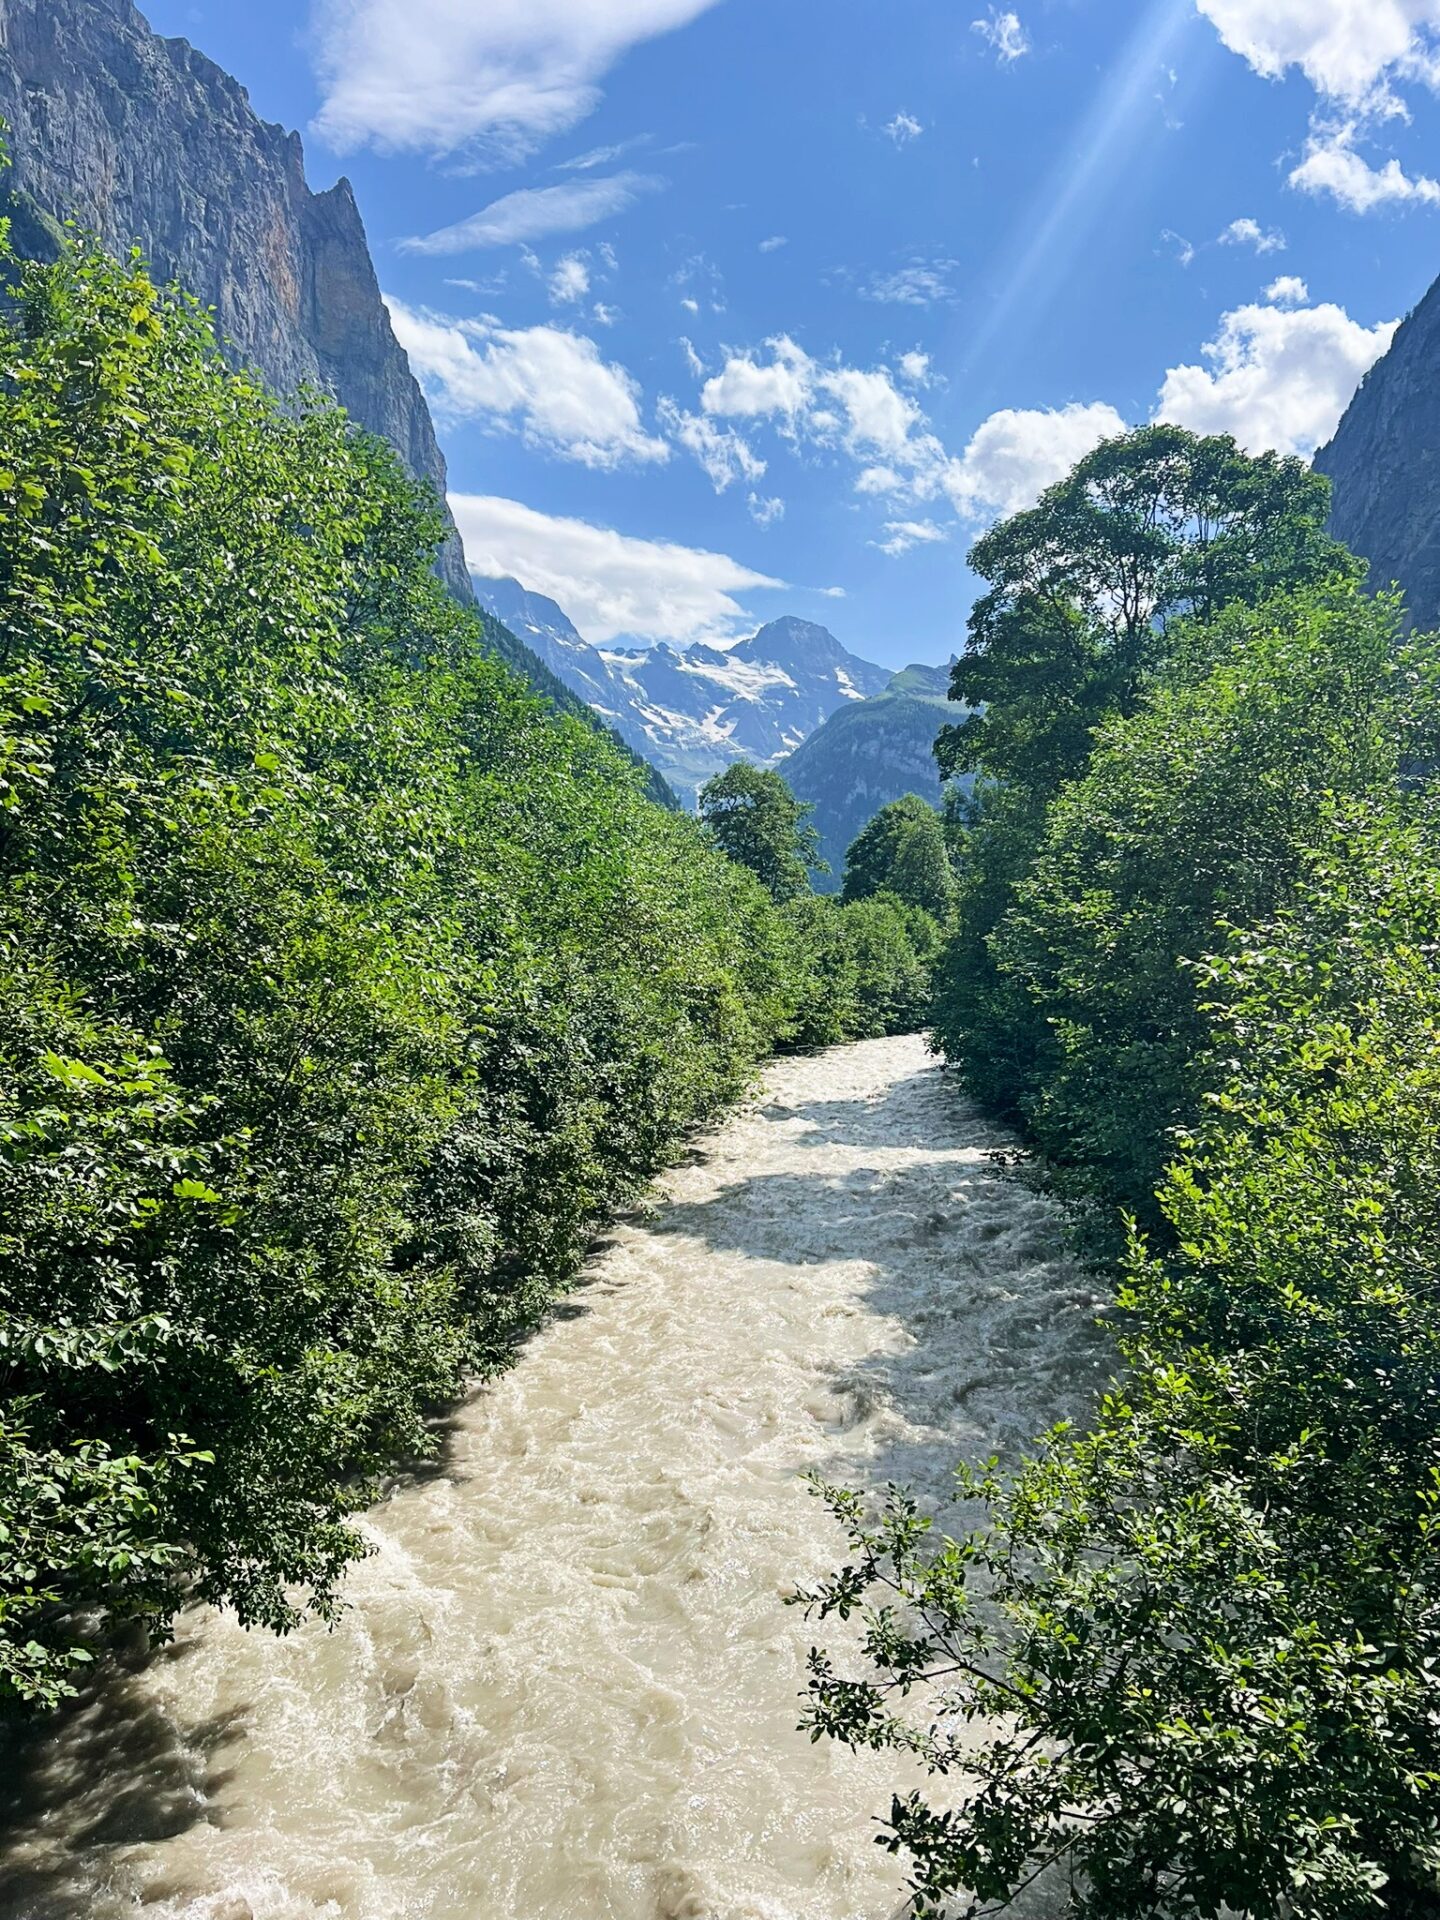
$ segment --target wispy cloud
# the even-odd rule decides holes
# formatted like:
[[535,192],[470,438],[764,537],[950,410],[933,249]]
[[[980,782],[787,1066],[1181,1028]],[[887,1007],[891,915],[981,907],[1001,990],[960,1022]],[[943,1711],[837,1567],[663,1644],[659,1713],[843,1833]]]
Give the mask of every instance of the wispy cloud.
[[898,304],[923,307],[946,303],[955,297],[949,277],[958,263],[945,258],[925,261],[915,261],[894,271],[873,275],[860,289],[863,299],[885,304]]
[[1265,229],[1252,217],[1241,217],[1232,221],[1217,238],[1220,245],[1249,247],[1261,256],[1274,252],[1285,251],[1287,244],[1285,234],[1277,229]]
[[1302,161],[1289,173],[1289,184],[1312,195],[1327,196],[1351,213],[1364,214],[1384,205],[1440,205],[1440,181],[1425,175],[1408,175],[1393,155],[1383,166],[1375,167],[1355,150],[1360,129],[1354,121],[1332,124],[1321,121],[1313,126]]
[[923,124],[915,117],[907,112],[899,112],[883,128],[884,133],[899,147],[907,144],[920,136],[924,130]]
[[314,128],[334,149],[345,151],[365,145],[448,155],[477,144],[513,158],[579,121],[595,107],[604,75],[632,46],[695,20],[717,0],[317,0],[313,41],[323,101]]
[[972,29],[989,43],[1001,64],[1011,64],[1031,50],[1031,43],[1017,13],[1012,10],[1002,11],[992,5],[987,17],[973,22]]
[[520,189],[497,200],[465,220],[423,236],[412,237],[401,243],[406,251],[428,255],[446,255],[499,246],[521,244],[559,233],[578,231],[626,211],[641,195],[660,190],[666,182],[653,176],[624,172],[601,178],[585,178],[548,187]]
[[1280,79],[1293,67],[1303,74],[1318,95],[1303,159],[1288,175],[1289,184],[1301,191],[1327,196],[1352,213],[1363,214],[1385,207],[1440,206],[1440,180],[1409,172],[1394,155],[1377,166],[1356,149],[1360,142],[1375,139],[1383,129],[1410,120],[1404,89],[1419,85],[1440,92],[1440,0],[1246,0],[1196,0],[1200,11],[1213,23],[1223,42],[1265,78]]
[[918,546],[946,541],[950,536],[949,530],[928,519],[920,521],[892,521],[886,523],[885,538],[870,543],[888,556],[898,558]]
[[621,636],[680,642],[731,638],[750,621],[736,594],[783,588],[785,584],[721,553],[632,536],[579,519],[548,515],[512,499],[464,494],[450,496],[472,571],[483,577],[512,576],[563,605],[585,637],[596,645]]
[[594,340],[554,325],[508,330],[489,320],[463,320],[412,308],[392,297],[387,302],[396,334],[441,418],[457,422],[471,420],[519,434],[537,449],[599,470],[663,461],[670,456],[669,444],[644,430],[639,386],[623,366],[603,360]]

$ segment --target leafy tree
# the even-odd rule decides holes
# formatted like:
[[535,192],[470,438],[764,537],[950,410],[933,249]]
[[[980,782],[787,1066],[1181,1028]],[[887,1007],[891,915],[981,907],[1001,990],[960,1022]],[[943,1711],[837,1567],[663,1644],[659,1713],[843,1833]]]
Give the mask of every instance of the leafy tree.
[[941,733],[936,752],[946,773],[971,770],[1048,795],[1086,763],[1091,732],[1108,714],[1131,711],[1147,672],[1167,656],[1167,637],[1176,620],[1210,621],[1231,603],[1256,604],[1285,589],[1362,576],[1361,564],[1325,532],[1329,483],[1296,457],[1246,455],[1229,436],[1198,437],[1178,427],[1156,424],[1101,444],[1029,509],[1003,521],[974,546],[969,563],[990,584],[969,617],[969,646],[952,671],[951,696],[975,711]]
[[842,898],[851,903],[887,891],[910,906],[920,907],[940,921],[948,916],[954,901],[954,881],[941,818],[935,809],[918,796],[908,795],[883,807],[855,839],[847,853]]
[[947,1057],[961,1066],[973,1091],[1005,1118],[1026,1119],[1026,1097],[1047,1039],[1030,1016],[1024,992],[998,972],[992,940],[1040,848],[1050,804],[1065,783],[1083,774],[1104,721],[1131,713],[1185,638],[1230,606],[1256,605],[1274,593],[1327,580],[1356,581],[1361,566],[1324,532],[1328,484],[1296,460],[1247,457],[1230,441],[1159,425],[1102,445],[1029,511],[1004,522],[978,543],[971,561],[992,586],[971,612],[969,649],[952,674],[952,696],[971,705],[969,717],[942,732],[936,752],[946,773],[977,772],[974,790],[950,831],[959,892],[951,945],[941,963],[934,1022]]
[[1190,637],[1190,646],[1152,686],[1137,713],[1102,728],[1089,770],[1053,801],[1042,842],[987,945],[1000,979],[1014,985],[1008,1016],[1027,1029],[1019,1109],[1036,1143],[1056,1169],[1070,1169],[1086,1188],[1148,1215],[1175,1127],[1189,1123],[1198,1097],[1194,1064],[1209,1030],[1195,963],[1220,943],[1226,924],[1254,922],[1284,905],[1302,876],[1305,856],[1333,797],[1391,793],[1406,761],[1421,752],[1440,674],[1440,647],[1429,637],[1405,643],[1398,605],[1339,586],[1288,597],[1253,610],[1239,605]]
[[779,773],[738,761],[705,784],[699,796],[699,815],[715,844],[728,858],[753,872],[777,902],[791,901],[810,891],[810,872],[828,870],[818,854],[818,835],[808,823],[813,809],[797,800]]

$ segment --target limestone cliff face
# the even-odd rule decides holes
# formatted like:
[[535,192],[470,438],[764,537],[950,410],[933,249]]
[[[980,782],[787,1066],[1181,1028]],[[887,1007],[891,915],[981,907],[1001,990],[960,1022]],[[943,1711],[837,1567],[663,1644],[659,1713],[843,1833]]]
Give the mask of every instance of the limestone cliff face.
[[1353,399],[1332,441],[1316,455],[1314,465],[1331,478],[1334,492],[1330,530],[1370,563],[1370,585],[1378,589],[1398,582],[1405,591],[1411,618],[1424,629],[1440,625],[1440,285],[1438,281],[1400,328],[1388,353],[1375,365]]
[[[329,388],[358,423],[392,442],[413,473],[445,496],[445,467],[423,395],[390,326],[349,182],[315,194],[307,186],[300,136],[260,120],[240,84],[183,40],[157,37],[129,0],[0,0],[0,116],[9,124],[18,240],[26,252],[53,247],[55,223],[73,216],[117,252],[138,244],[159,279],[177,279],[215,311],[218,329],[234,356],[284,392],[307,380]],[[452,589],[468,599],[470,586],[458,535],[452,534],[441,569]]]

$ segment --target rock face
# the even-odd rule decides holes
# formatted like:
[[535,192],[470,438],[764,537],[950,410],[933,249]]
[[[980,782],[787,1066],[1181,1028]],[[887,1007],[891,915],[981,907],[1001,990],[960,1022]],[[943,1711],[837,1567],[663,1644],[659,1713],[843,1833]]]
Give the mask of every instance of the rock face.
[[885,687],[888,672],[849,653],[826,628],[792,617],[780,618],[728,650],[698,643],[679,649],[663,643],[645,651],[606,650],[588,645],[556,603],[506,579],[476,581],[479,602],[512,630],[637,753],[663,774],[668,784],[690,804],[706,780],[740,758],[768,767],[806,740],[831,714]]
[[816,877],[817,890],[837,891],[842,881],[846,853],[853,840],[882,807],[911,793],[939,806],[942,788],[932,748],[941,727],[961,714],[948,700],[949,667],[912,666],[895,675],[881,694],[837,710],[797,751],[778,763],[778,769],[799,798],[815,806],[813,819],[831,875]]
[[1315,468],[1331,477],[1334,491],[1330,530],[1370,563],[1370,586],[1381,589],[1397,582],[1405,591],[1411,617],[1421,628],[1440,626],[1440,285],[1438,281],[1400,328],[1387,354],[1373,367],[1355,395],[1332,441],[1315,456]]
[[[44,253],[54,246],[55,223],[72,216],[118,253],[137,243],[158,279],[177,279],[215,311],[217,328],[234,356],[283,392],[309,381],[332,391],[357,422],[392,442],[412,472],[445,497],[446,472],[424,397],[391,328],[349,182],[316,194],[307,186],[300,136],[258,119],[241,84],[183,41],[155,36],[129,0],[0,0],[0,115],[9,125],[17,240],[23,252]],[[440,567],[451,590],[468,599],[471,588],[458,536],[452,533]]]

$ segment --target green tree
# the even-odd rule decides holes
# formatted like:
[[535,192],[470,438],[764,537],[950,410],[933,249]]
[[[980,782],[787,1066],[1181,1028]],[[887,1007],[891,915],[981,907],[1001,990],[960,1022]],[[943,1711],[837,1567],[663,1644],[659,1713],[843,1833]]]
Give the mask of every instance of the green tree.
[[849,903],[887,891],[909,906],[920,907],[940,921],[947,918],[954,901],[954,883],[942,820],[936,810],[919,796],[907,795],[881,809],[856,838],[847,851],[842,896]]
[[731,860],[751,870],[778,902],[791,901],[810,891],[810,872],[828,870],[818,854],[818,836],[808,820],[813,808],[797,800],[779,773],[739,760],[706,783],[699,796],[699,816],[716,846]]
[[1275,593],[1327,581],[1357,581],[1361,565],[1324,532],[1328,484],[1297,460],[1246,456],[1230,440],[1159,425],[1104,443],[1029,511],[1004,522],[977,544],[971,560],[991,587],[971,612],[969,649],[952,672],[952,695],[973,710],[941,734],[936,751],[945,772],[979,776],[951,836],[958,888],[953,941],[941,963],[934,1022],[947,1058],[959,1065],[974,1093],[1007,1119],[1026,1119],[1027,1093],[1046,1043],[1013,980],[999,977],[993,938],[1040,849],[1050,805],[1065,784],[1083,774],[1103,723],[1132,713],[1185,638],[1231,606],[1257,605]]
[[1052,802],[1043,839],[988,944],[999,978],[1012,985],[1011,1015],[1028,1026],[1027,1063],[1018,1105],[1032,1137],[1051,1163],[1106,1199],[1148,1216],[1174,1129],[1192,1120],[1198,1098],[1195,1064],[1209,1030],[1195,963],[1221,943],[1225,925],[1253,922],[1283,907],[1302,877],[1306,854],[1334,797],[1393,793],[1403,765],[1423,753],[1440,670],[1440,647],[1428,636],[1406,642],[1399,605],[1340,586],[1282,598],[1255,610],[1239,605],[1190,636],[1189,648],[1151,685],[1138,711],[1101,729],[1089,770]]
[[969,646],[952,671],[951,697],[973,709],[964,721],[943,730],[935,750],[947,775],[970,770],[1047,795],[1084,767],[1092,731],[1108,714],[1131,711],[1145,676],[1168,652],[1167,634],[1177,620],[1209,621],[1235,601],[1256,605],[1280,590],[1363,575],[1361,564],[1325,532],[1330,485],[1297,457],[1248,456],[1227,436],[1200,437],[1174,426],[1156,424],[1101,444],[1029,509],[1003,521],[974,546],[969,564],[990,585],[969,616]]

